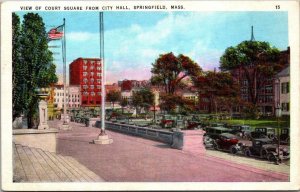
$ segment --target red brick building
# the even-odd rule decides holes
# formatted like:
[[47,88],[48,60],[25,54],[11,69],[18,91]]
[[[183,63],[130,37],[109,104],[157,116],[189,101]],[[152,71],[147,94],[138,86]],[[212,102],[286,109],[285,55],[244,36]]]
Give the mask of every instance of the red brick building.
[[101,105],[101,88],[102,80],[101,82],[102,74],[102,63],[100,59],[98,58],[79,58],[75,60],[69,65],[69,68],[70,85],[80,85],[81,103],[80,101],[81,106],[92,107]]
[[[265,115],[274,115],[275,113],[275,107],[274,103],[275,99],[275,90],[274,85],[275,87],[274,78],[276,77],[261,77],[260,80],[262,82],[260,86],[257,86],[258,82],[257,84],[253,79],[253,86],[256,87],[252,90],[257,94],[257,106],[258,106],[261,113]],[[251,95],[249,91],[249,86],[251,86],[246,77],[245,71],[241,67],[237,67],[236,69],[231,70],[231,72],[233,76],[239,85],[240,89],[240,96],[243,102],[250,102],[251,100]],[[279,59],[278,64],[280,64],[284,67],[286,67],[290,65],[290,49],[288,46],[288,49],[280,52],[280,55]],[[247,69],[248,73],[254,78],[254,68],[253,70],[251,65]],[[238,107],[234,109],[234,112],[240,112],[242,108]]]

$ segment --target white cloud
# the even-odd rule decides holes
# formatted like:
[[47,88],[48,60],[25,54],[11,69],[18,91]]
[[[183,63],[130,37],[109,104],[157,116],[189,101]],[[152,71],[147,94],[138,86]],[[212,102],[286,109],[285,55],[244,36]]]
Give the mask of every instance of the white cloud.
[[71,33],[67,33],[66,36],[67,39],[73,41],[90,41],[96,39],[97,39],[99,34],[98,33],[82,32],[69,32]]
[[[221,18],[217,21],[211,22],[208,13],[199,14],[190,12],[185,14],[175,14],[171,13],[159,21],[153,26],[142,26],[134,23],[126,28],[118,28],[111,30],[105,31],[105,47],[106,69],[110,71],[108,76],[115,80],[130,76],[132,76],[131,79],[135,78],[142,78],[143,74],[147,79],[150,74],[151,65],[160,54],[171,52],[178,54],[182,53],[190,57],[198,63],[204,69],[209,69],[213,66],[217,65],[218,60],[216,58],[221,54],[217,51],[209,48],[214,43],[211,33],[206,32],[211,28],[225,20],[225,18]],[[88,47],[81,46],[83,50],[75,50],[85,54],[91,51],[89,47],[93,43],[93,49],[97,49],[99,38],[99,33],[79,32],[71,32],[67,34],[67,39],[76,43],[85,41]],[[85,56],[83,55],[78,55],[78,57]]]

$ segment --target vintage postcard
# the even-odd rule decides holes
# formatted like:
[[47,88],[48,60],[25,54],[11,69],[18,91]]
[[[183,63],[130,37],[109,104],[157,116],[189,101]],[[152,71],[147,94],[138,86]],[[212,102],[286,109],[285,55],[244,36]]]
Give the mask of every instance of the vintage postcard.
[[172,190],[300,190],[299,159],[300,134],[299,123],[299,0],[291,1],[78,1],[5,1],[1,3],[1,166],[2,189],[17,191],[47,190],[58,191]]

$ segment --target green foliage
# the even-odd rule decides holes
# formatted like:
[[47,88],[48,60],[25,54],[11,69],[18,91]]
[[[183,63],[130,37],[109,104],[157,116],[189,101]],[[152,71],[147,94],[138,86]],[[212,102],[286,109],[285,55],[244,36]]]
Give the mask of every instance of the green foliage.
[[244,117],[248,119],[259,119],[261,115],[262,115],[257,106],[251,103],[246,103],[248,104],[245,104],[242,112]]
[[29,128],[33,126],[33,119],[37,112],[38,98],[34,90],[39,87],[47,87],[51,84],[57,82],[57,78],[55,74],[55,65],[51,62],[53,61],[52,54],[48,49],[47,36],[42,18],[38,14],[32,13],[28,13],[24,15],[24,19],[20,29],[19,16],[12,14],[13,20],[13,87],[14,91],[13,96],[13,103],[14,109],[18,114],[22,109],[27,115]]
[[219,67],[223,70],[228,70],[233,69],[239,66],[247,66],[252,65],[259,66],[265,64],[265,62],[276,62],[279,58],[279,51],[276,47],[271,47],[269,43],[268,42],[252,41],[243,41],[235,47],[230,47],[226,49],[224,54],[221,56],[220,60],[221,66]]
[[106,96],[106,100],[113,103],[113,110],[114,108],[115,101],[116,102],[121,100],[121,93],[118,91],[111,91],[109,92],[108,92]]
[[12,71],[13,69],[12,78],[13,88],[12,93],[13,115],[13,119],[17,116],[19,116],[23,111],[24,94],[23,93],[24,71],[21,64],[21,48],[20,39],[21,35],[20,20],[18,16],[14,13],[12,15]]
[[181,54],[176,57],[172,52],[169,53],[165,54],[161,54],[158,59],[156,59],[155,63],[152,64],[153,68],[151,70],[152,73],[151,82],[154,85],[163,86],[165,90],[165,93],[170,94],[174,94],[180,83],[185,77],[192,77],[200,75],[202,72],[202,70],[199,65],[186,56]]
[[238,67],[242,74],[248,83],[248,91],[250,98],[252,104],[256,105],[258,98],[258,91],[263,86],[267,79],[272,77],[283,68],[284,64],[279,62],[280,60],[280,53],[278,49],[274,47],[271,47],[269,43],[265,42],[255,41],[244,41],[234,47],[230,47],[226,49],[224,54],[220,57],[220,67],[222,71],[237,69]]
[[135,107],[138,112],[139,107],[140,108],[144,108],[147,112],[154,103],[154,95],[151,91],[151,90],[147,88],[144,88],[138,91],[133,92],[131,105]]

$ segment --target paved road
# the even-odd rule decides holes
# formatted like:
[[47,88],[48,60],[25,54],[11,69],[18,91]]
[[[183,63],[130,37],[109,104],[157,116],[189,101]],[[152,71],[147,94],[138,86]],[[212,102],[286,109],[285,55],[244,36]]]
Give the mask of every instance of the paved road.
[[[185,143],[186,145],[183,150],[172,149],[168,146],[162,143],[137,137],[126,135],[119,133],[107,131],[108,135],[113,138],[113,143],[109,145],[97,145],[89,143],[99,135],[99,129],[93,128],[87,128],[80,124],[74,123],[70,123],[73,128],[72,131],[60,131],[57,140],[57,152],[64,155],[69,155],[73,157],[107,181],[114,182],[114,181],[123,182],[166,182],[171,181],[178,182],[183,181],[214,182],[240,181],[249,182],[276,181],[288,181],[288,175],[279,173],[272,172],[218,158],[206,155],[205,150],[202,149],[198,150],[200,143],[196,144],[192,142],[198,142],[196,138],[198,133],[192,132],[186,133],[187,139]],[[53,126],[59,126],[55,123],[51,122]]]

